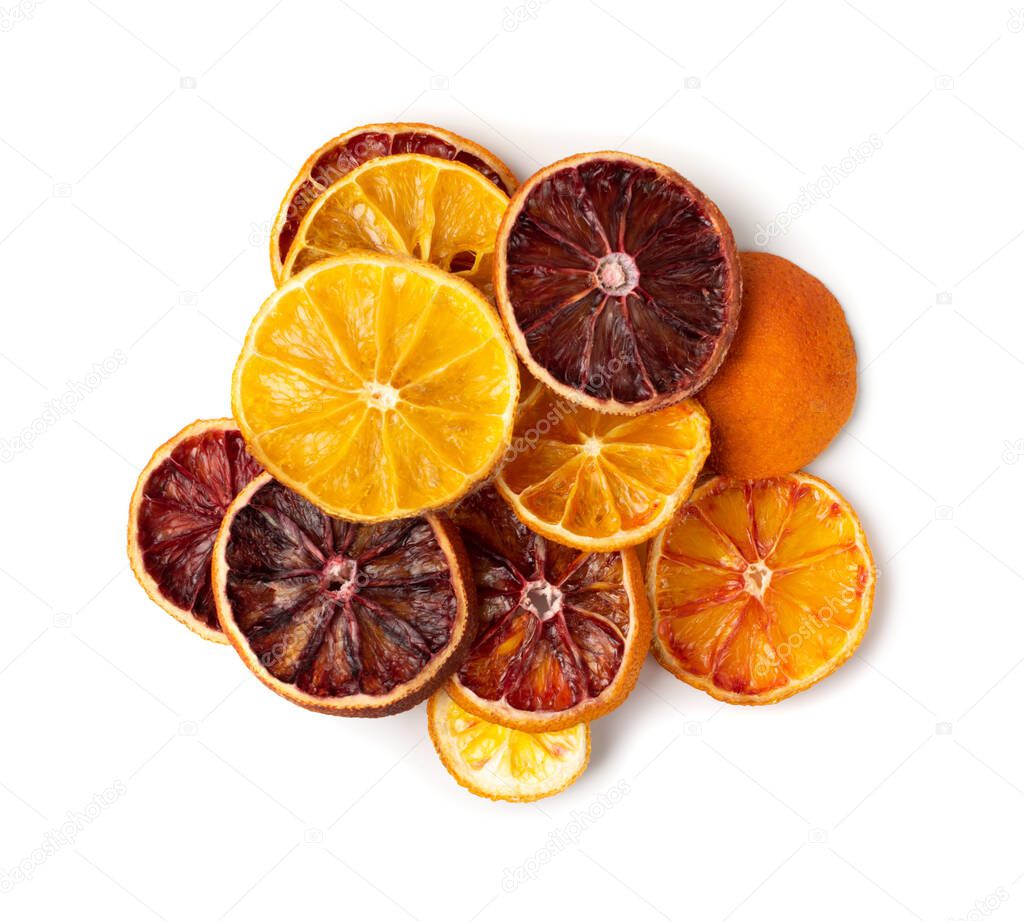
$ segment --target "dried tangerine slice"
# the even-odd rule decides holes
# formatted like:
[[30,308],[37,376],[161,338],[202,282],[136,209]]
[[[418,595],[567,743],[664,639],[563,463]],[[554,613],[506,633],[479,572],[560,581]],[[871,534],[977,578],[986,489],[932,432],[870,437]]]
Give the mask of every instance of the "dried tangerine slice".
[[383,156],[414,153],[460,162],[481,173],[508,196],[519,185],[508,167],[494,154],[480,145],[443,128],[422,123],[380,123],[354,128],[328,141],[309,157],[287,191],[273,226],[270,239],[270,261],[275,284],[283,281],[283,265],[303,217],[327,188],[363,163]]
[[377,158],[361,165],[327,188],[304,215],[282,269],[285,279],[321,260],[355,247],[384,253],[411,255],[461,276],[489,294],[491,290],[496,232],[509,201],[506,195],[480,172],[463,164],[420,154],[406,154]]
[[361,522],[410,516],[454,502],[490,473],[508,445],[518,393],[517,363],[495,311],[473,286],[433,266],[406,258],[354,251],[313,266],[286,282],[266,301],[251,326],[233,376],[232,408],[252,453],[277,478],[329,513]]
[[588,765],[590,750],[590,730],[586,723],[555,732],[524,732],[489,722],[464,710],[442,689],[434,693],[427,705],[428,731],[442,763],[456,781],[474,794],[494,800],[530,802],[559,793],[578,779]]
[[642,543],[662,529],[691,492],[710,449],[709,421],[697,401],[689,400],[649,413],[625,419],[583,408],[536,382],[521,402],[510,448],[495,484],[526,526],[550,539],[584,550],[613,550]]
[[557,731],[600,717],[620,705],[634,687],[650,644],[651,624],[639,562],[632,547],[609,553],[587,553],[555,543],[527,530],[493,488],[487,486],[460,502],[451,517],[459,527],[472,565],[479,603],[480,632],[460,669],[451,677],[446,690],[462,708],[493,723],[529,732]]
[[211,586],[211,557],[214,540],[225,512],[236,494],[261,472],[261,466],[249,455],[234,419],[200,420],[190,424],[157,449],[139,477],[130,504],[128,532],[128,556],[134,575],[152,600],[203,638],[222,643],[226,642],[218,622]]
[[273,691],[308,709],[343,716],[381,716],[405,710],[427,697],[452,672],[473,635],[473,593],[469,567],[456,529],[448,521],[430,515],[380,524],[358,524],[329,516],[265,473],[251,482],[226,511],[213,553],[214,598],[222,629],[249,669]]
[[770,704],[806,689],[829,674],[851,656],[865,633],[871,613],[876,574],[866,536],[852,508],[827,482],[802,473],[764,480],[738,480],[719,476],[702,485],[651,545],[647,576],[655,622],[653,650],[658,662],[682,680],[723,701],[740,704]]
[[741,273],[731,230],[718,208],[690,182],[664,165],[623,153],[603,152],[573,156],[542,169],[524,183],[514,195],[499,230],[495,264],[495,294],[520,357],[540,380],[570,399],[598,411],[633,414],[668,405],[695,393],[709,380],[725,356],[738,322],[741,300]]

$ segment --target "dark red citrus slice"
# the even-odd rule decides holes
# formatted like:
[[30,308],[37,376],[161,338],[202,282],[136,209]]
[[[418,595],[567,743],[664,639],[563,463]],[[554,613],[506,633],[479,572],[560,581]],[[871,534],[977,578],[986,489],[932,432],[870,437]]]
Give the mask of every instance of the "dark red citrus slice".
[[174,617],[205,638],[222,643],[226,641],[220,629],[211,588],[211,559],[213,544],[225,512],[237,493],[263,470],[249,454],[233,419],[199,420],[184,428],[156,451],[139,478],[131,501],[128,532],[128,555],[134,574],[148,595]]
[[344,716],[381,716],[408,709],[431,694],[459,663],[474,633],[472,584],[459,533],[447,520],[430,515],[374,524],[351,523],[324,513],[266,473],[241,492],[226,514],[213,552],[214,595],[222,628],[250,670],[275,692],[308,709]]
[[308,158],[289,188],[280,208],[271,233],[270,246],[271,265],[275,283],[280,284],[283,278],[283,266],[303,218],[323,191],[356,167],[369,160],[393,154],[416,153],[460,162],[478,171],[510,196],[518,184],[508,167],[490,151],[472,141],[440,127],[417,123],[383,123],[357,127],[328,141]]
[[465,709],[486,720],[529,732],[560,730],[601,716],[618,706],[632,690],[649,647],[652,627],[639,564],[633,548],[607,553],[586,553],[546,540],[526,529],[492,487],[487,487],[461,502],[453,512],[471,561],[479,606],[480,626],[478,636],[459,671],[448,683],[448,693]]
[[691,183],[666,166],[621,152],[574,155],[541,170],[524,183],[513,197],[498,234],[495,268],[495,293],[518,353],[534,374],[565,397],[600,411],[633,414],[669,405],[697,392],[712,376],[723,359],[736,328],[741,304],[741,273],[731,229],[718,208]]

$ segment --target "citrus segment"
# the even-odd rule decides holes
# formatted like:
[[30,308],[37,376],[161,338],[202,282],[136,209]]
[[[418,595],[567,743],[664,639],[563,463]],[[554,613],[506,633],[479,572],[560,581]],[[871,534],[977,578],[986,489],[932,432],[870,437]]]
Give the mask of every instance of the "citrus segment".
[[213,569],[215,605],[223,630],[248,667],[270,688],[293,702],[313,710],[347,716],[379,716],[407,709],[430,694],[457,664],[473,633],[471,580],[458,533],[447,521],[430,516],[380,524],[357,524],[329,516],[265,473],[240,493],[225,515],[214,549]]
[[466,711],[442,689],[434,694],[427,707],[429,733],[442,763],[456,781],[474,794],[496,800],[527,802],[557,794],[574,782],[586,768],[590,752],[590,732],[588,724],[580,724],[555,732],[524,732],[492,723]]
[[567,398],[605,412],[636,413],[667,405],[695,393],[711,378],[724,357],[736,328],[740,309],[741,275],[731,231],[719,208],[689,182],[666,166],[624,153],[606,152],[572,156],[543,169],[524,183],[513,197],[499,230],[495,268],[495,293],[519,355],[536,376]]
[[449,693],[462,707],[487,720],[525,731],[554,731],[597,718],[618,706],[632,689],[649,646],[651,625],[638,561],[632,548],[610,553],[588,553],[551,542],[525,528],[493,488],[486,487],[461,502],[451,515],[461,532],[472,564],[480,607],[480,633],[461,668],[448,684]]
[[140,475],[131,501],[128,532],[128,555],[135,576],[151,599],[199,635],[217,642],[225,642],[217,618],[211,587],[210,564],[214,540],[225,512],[237,492],[262,470],[249,454],[233,419],[194,421],[158,449]]
[[250,328],[233,377],[232,407],[252,452],[274,476],[329,513],[361,521],[399,518],[451,503],[490,473],[508,443],[518,391],[517,364],[497,316],[476,289],[432,266],[405,258],[355,251],[316,265],[285,283],[265,303]]
[[866,537],[852,508],[829,484],[805,473],[765,480],[749,481],[717,477],[701,486],[651,546],[648,581],[654,615],[653,651],[659,662],[682,680],[730,703],[753,704],[771,703],[801,691],[832,672],[853,653],[867,628],[874,594],[875,571]]
[[284,279],[319,261],[355,247],[384,253],[411,255],[459,275],[489,293],[491,289],[495,236],[508,202],[507,196],[481,173],[460,163],[417,154],[404,154],[375,159],[355,168],[324,191],[302,219],[281,271]]
[[271,264],[275,282],[281,283],[283,264],[302,219],[316,200],[329,186],[368,160],[395,154],[415,153],[462,163],[481,173],[507,195],[516,189],[517,182],[506,165],[492,153],[474,142],[439,127],[413,123],[384,123],[355,128],[327,142],[309,157],[290,186],[280,208],[271,233],[270,248]]
[[680,504],[688,497],[710,449],[709,426],[706,415],[695,401],[687,400],[648,414],[625,419],[583,408],[535,382],[521,402],[510,448],[495,484],[519,517],[533,530],[553,540],[581,549],[608,550],[640,544],[664,527]]

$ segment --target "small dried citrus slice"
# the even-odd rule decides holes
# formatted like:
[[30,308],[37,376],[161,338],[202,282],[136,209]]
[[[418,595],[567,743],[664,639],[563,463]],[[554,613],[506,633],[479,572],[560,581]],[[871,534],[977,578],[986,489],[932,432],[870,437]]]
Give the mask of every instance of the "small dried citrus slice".
[[428,516],[374,525],[352,523],[328,516],[265,473],[242,491],[227,511],[215,545],[212,568],[217,612],[224,632],[249,669],[272,690],[307,709],[343,716],[381,716],[405,710],[427,697],[455,667],[473,634],[472,581],[457,530],[444,519]]
[[157,449],[139,477],[130,504],[128,532],[128,556],[134,574],[150,598],[178,620],[205,639],[226,643],[218,622],[211,586],[211,557],[214,540],[228,506],[239,491],[262,471],[259,465],[249,454],[233,419],[200,420],[190,424]]
[[411,255],[459,275],[490,294],[496,233],[509,198],[480,172],[460,163],[418,154],[405,154],[378,158],[363,164],[330,186],[309,209],[299,227],[282,269],[285,279],[319,261],[354,247],[386,253]]
[[251,452],[274,476],[332,515],[363,521],[408,517],[455,501],[491,472],[508,444],[518,392],[517,364],[495,311],[473,286],[430,265],[406,258],[354,251],[313,266],[287,282],[266,301],[251,325],[233,376],[232,408]]
[[740,704],[769,704],[806,689],[832,672],[852,654],[864,635],[871,613],[876,575],[866,536],[852,508],[827,482],[802,473],[764,480],[713,479],[699,487],[664,532],[651,543],[648,577],[655,623],[653,650],[659,663],[682,680],[723,701]]
[[510,448],[496,481],[497,488],[529,528],[551,539],[576,548],[591,550],[613,550],[642,543],[664,527],[680,504],[689,496],[710,449],[709,422],[702,408],[692,399],[646,414],[627,418],[600,413],[578,406],[536,382],[521,402]]
[[578,779],[587,766],[590,752],[590,729],[586,723],[555,732],[524,732],[489,722],[464,710],[442,688],[432,696],[427,707],[428,731],[442,763],[456,781],[474,794],[494,800],[530,802],[559,793]]
[[382,156],[415,153],[460,162],[478,171],[509,196],[517,186],[517,181],[507,166],[489,150],[472,141],[440,127],[418,123],[380,123],[354,128],[328,141],[309,157],[288,189],[273,226],[270,242],[270,258],[275,284],[283,281],[283,264],[302,219],[315,201],[329,186],[365,162]]
[[530,732],[557,731],[601,717],[622,703],[633,688],[650,645],[651,623],[639,562],[632,547],[609,553],[589,553],[559,545],[529,531],[492,487],[485,487],[458,504],[451,517],[459,527],[473,568],[479,603],[480,631],[461,668],[450,680],[446,690],[461,707],[491,722]]
[[495,266],[495,294],[520,357],[538,378],[567,398],[602,412],[637,413],[674,403],[696,392],[709,380],[725,356],[737,324],[741,301],[741,273],[730,227],[717,207],[691,183],[664,165],[623,153],[605,152],[575,155],[543,169],[526,181],[513,196],[498,235]]

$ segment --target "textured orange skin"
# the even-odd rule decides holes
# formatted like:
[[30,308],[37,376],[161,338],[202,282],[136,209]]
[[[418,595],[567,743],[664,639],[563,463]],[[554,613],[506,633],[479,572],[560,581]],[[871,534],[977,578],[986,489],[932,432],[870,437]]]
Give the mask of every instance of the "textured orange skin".
[[723,365],[698,397],[711,418],[712,450],[708,465],[720,473],[743,478],[763,478],[792,473],[804,467],[828,446],[852,413],[857,388],[855,347],[841,305],[819,280],[785,258],[765,253],[739,253],[743,276],[743,305],[738,329]]

